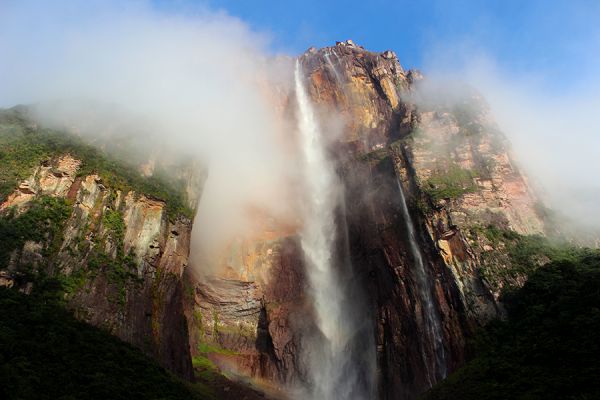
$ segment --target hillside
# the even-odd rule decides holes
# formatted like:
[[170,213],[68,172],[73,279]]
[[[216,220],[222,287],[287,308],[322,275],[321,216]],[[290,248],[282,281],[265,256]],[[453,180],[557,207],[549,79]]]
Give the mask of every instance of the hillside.
[[[4,399],[49,399],[130,399],[133,395],[139,399],[211,399],[210,390],[201,384],[192,385],[174,377],[137,349],[107,333],[77,320],[59,304],[59,300],[49,292],[39,295],[26,295],[11,289],[0,288],[0,396]],[[55,283],[49,280],[45,282],[47,291]]]
[[600,371],[600,348],[596,335],[600,327],[600,257],[597,251],[587,253],[582,251],[580,255],[556,260],[534,272],[522,288],[505,294],[508,310],[508,320],[496,321],[479,332],[474,341],[473,350],[474,358],[444,381],[433,388],[422,398],[427,400],[548,399],[595,399],[600,397],[600,386],[597,378]]

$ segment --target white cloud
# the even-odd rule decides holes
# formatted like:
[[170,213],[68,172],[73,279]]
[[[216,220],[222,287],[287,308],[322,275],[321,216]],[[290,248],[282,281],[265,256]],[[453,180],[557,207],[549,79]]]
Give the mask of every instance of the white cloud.
[[[0,107],[65,99],[76,103],[86,101],[103,102],[128,111],[153,129],[163,141],[183,152],[207,159],[211,167],[195,227],[195,241],[210,247],[224,237],[243,231],[249,221],[245,216],[248,206],[257,206],[274,215],[286,214],[291,206],[288,181],[294,174],[293,159],[281,144],[292,137],[276,108],[275,93],[266,88],[285,84],[291,69],[280,67],[288,61],[268,55],[268,36],[251,30],[241,21],[222,12],[215,12],[202,8],[184,16],[155,10],[148,2],[93,1],[79,2],[58,1],[48,2],[22,1],[0,6]],[[118,116],[109,112],[102,123]]]
[[[559,83],[550,81],[552,75],[545,75],[546,71],[540,70],[535,73],[503,69],[500,62],[480,47],[459,43],[438,46],[431,53],[425,68],[425,73],[437,80],[459,80],[467,83],[481,92],[490,105],[492,113],[503,131],[511,141],[516,158],[538,190],[553,209],[587,227],[600,228],[600,211],[596,204],[600,191],[600,111],[600,74],[588,74],[583,77],[585,85],[577,84],[582,76],[563,76],[564,82]],[[589,71],[593,65],[600,65],[600,57],[590,54],[582,59],[581,71]],[[600,36],[591,36],[586,46],[593,48],[598,46]]]

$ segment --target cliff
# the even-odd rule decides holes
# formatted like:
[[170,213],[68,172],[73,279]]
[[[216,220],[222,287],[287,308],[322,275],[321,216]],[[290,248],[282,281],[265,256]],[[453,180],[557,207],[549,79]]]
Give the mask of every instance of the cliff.
[[[488,107],[478,94],[469,89],[452,101],[418,101],[423,76],[417,71],[404,71],[394,52],[372,53],[349,41],[319,50],[312,48],[299,58],[310,97],[325,119],[328,114],[338,115],[343,122],[342,134],[330,137],[329,151],[344,187],[344,207],[338,210],[338,238],[347,235],[353,272],[339,284],[354,285],[366,293],[369,312],[363,317],[376,333],[378,388],[380,399],[412,399],[466,362],[466,342],[476,328],[505,313],[498,297],[503,286],[522,286],[527,272],[516,268],[511,251],[513,243],[534,234],[544,234],[545,228],[538,201],[511,156],[509,145],[490,115]],[[306,365],[301,358],[303,338],[314,333],[315,325],[306,319],[313,312],[306,298],[306,282],[298,232],[274,225],[258,233],[255,237],[232,245],[216,275],[196,278],[193,307],[187,316],[197,315],[190,326],[193,353],[211,343],[217,346],[201,353],[228,371],[293,386],[307,379]],[[293,116],[295,103],[291,91],[283,102]]]
[[[337,153],[346,186],[349,224],[354,263],[362,268],[374,308],[377,312],[378,354],[381,375],[380,390],[384,398],[411,398],[465,362],[465,341],[474,327],[498,315],[500,310],[493,295],[497,293],[481,272],[487,268],[481,255],[502,251],[474,235],[491,225],[525,234],[542,232],[544,224],[534,211],[535,201],[524,178],[513,165],[504,138],[493,123],[482,100],[471,95],[448,107],[443,103],[419,104],[412,101],[419,89],[420,74],[415,71],[405,72],[392,52],[371,53],[349,43],[341,43],[336,47],[305,55],[305,67],[314,100],[342,110],[351,121],[338,145]],[[414,226],[414,238],[422,256],[412,251],[409,224]],[[427,313],[433,313],[438,320],[437,324],[427,320]],[[424,272],[414,267],[423,256]]]
[[[134,345],[158,360],[162,366],[187,379],[193,379],[185,317],[183,313],[183,289],[181,277],[186,267],[190,249],[191,219],[192,210],[185,205],[184,196],[161,180],[141,177],[133,167],[108,158],[76,137],[38,127],[22,112],[11,110],[3,112],[0,134],[4,162],[1,169],[4,191],[0,200],[0,221],[3,239],[0,257],[3,285],[17,288],[27,294],[47,286],[50,280],[62,295],[65,304],[80,319],[105,330]],[[198,179],[187,183],[195,185],[199,194],[202,181]],[[170,191],[171,195],[159,197],[164,191]],[[11,181],[17,188],[10,192]]]

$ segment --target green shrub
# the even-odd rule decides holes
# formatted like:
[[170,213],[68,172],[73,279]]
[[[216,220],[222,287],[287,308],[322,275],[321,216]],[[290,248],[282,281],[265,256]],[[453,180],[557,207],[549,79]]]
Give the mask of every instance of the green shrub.
[[122,244],[124,237],[126,228],[122,213],[117,210],[108,209],[104,212],[102,220],[104,227],[109,231],[112,238],[118,244]]
[[[65,199],[46,196],[42,196],[33,200],[27,210],[23,213],[19,215],[15,215],[14,210],[10,210],[6,215],[0,216],[0,267],[7,266],[11,253],[16,249],[21,249],[26,241],[40,242],[54,244],[62,242],[62,231],[65,223],[71,214],[72,208],[71,204]],[[51,256],[50,252],[58,250],[48,245],[44,250],[45,256]]]
[[533,272],[540,267],[553,261],[572,261],[587,254],[590,250],[573,246],[563,241],[549,239],[540,235],[521,235],[511,230],[501,228],[495,225],[489,225],[485,227],[475,226],[470,228],[471,238],[480,242],[489,244],[499,251],[490,253],[483,252],[479,271],[494,290],[503,287],[508,290],[517,282]]
[[462,168],[452,163],[447,170],[437,171],[425,182],[424,191],[436,202],[442,199],[454,199],[459,197],[466,193],[477,191],[477,186],[474,180],[476,176],[473,172]]

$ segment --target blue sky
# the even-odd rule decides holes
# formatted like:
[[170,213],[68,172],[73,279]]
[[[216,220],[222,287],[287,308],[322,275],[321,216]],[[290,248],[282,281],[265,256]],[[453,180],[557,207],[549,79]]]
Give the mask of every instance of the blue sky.
[[273,51],[298,53],[313,45],[319,47],[330,45],[336,41],[350,38],[369,49],[380,51],[390,48],[396,51],[403,66],[422,68],[433,62],[442,62],[450,67],[460,67],[473,54],[485,54],[502,70],[534,75],[544,81],[549,88],[567,90],[584,84],[592,75],[596,75],[600,65],[597,54],[600,54],[600,1],[592,0],[424,0],[420,1],[356,0],[337,1],[309,0],[298,1],[238,0],[176,1],[154,0],[158,7],[174,11],[189,10],[191,6],[208,6],[211,10],[220,9],[243,20],[255,30],[270,33]]

